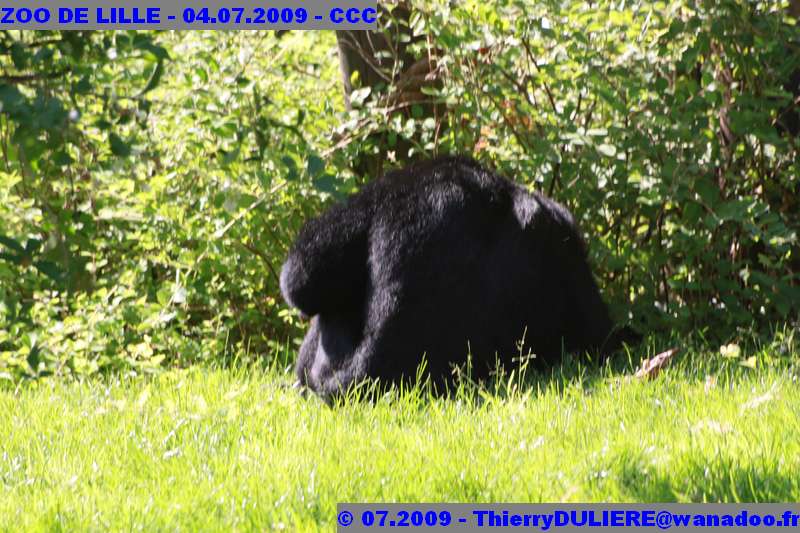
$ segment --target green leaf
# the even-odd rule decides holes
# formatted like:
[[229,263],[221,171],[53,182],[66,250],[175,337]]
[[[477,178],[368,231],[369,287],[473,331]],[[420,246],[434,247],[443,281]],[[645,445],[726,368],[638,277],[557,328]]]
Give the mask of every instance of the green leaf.
[[16,118],[20,118],[19,114],[27,111],[25,108],[27,103],[26,99],[16,87],[11,85],[0,84],[0,111],[10,114]]
[[0,252],[0,260],[4,260],[16,265],[22,264],[22,260],[26,256],[14,254],[10,254],[5,252]]
[[50,261],[37,261],[33,264],[38,270],[49,278],[58,283],[62,281],[63,277],[63,273],[59,267],[54,263]]
[[38,344],[34,344],[36,345],[32,346],[26,358],[26,360],[33,372],[38,372],[38,369],[40,361],[40,356],[39,358],[40,350]]
[[280,160],[286,165],[288,172],[286,176],[286,180],[292,181],[297,179],[299,176],[297,165],[294,159],[291,156],[285,155]]
[[53,159],[53,163],[58,166],[67,166],[73,163],[74,161],[70,155],[64,150],[60,150],[54,155]]
[[198,66],[194,71],[195,73],[200,79],[203,83],[207,83],[209,79],[208,73],[207,72],[205,66]]
[[32,60],[33,65],[44,64],[49,63],[52,59],[55,52],[53,48],[47,47],[42,47],[33,55]]
[[73,85],[73,93],[83,95],[90,93],[92,86],[89,80],[88,76],[83,76],[78,82]]
[[146,85],[143,89],[139,94],[140,97],[157,87],[160,81],[164,71],[164,64],[163,60],[159,60],[152,71],[150,76]]
[[159,304],[166,306],[169,302],[172,296],[172,290],[170,286],[166,285],[160,288],[156,293],[156,298]]
[[43,101],[41,99],[37,99],[38,108],[37,117],[40,126],[44,129],[52,129],[56,127],[61,127],[67,115],[62,103],[60,100],[53,98],[48,98]]
[[601,86],[597,86],[597,93],[610,105],[617,111],[623,115],[627,115],[628,111],[624,103],[620,100],[615,92],[611,89],[607,87]]
[[37,252],[41,248],[42,242],[40,239],[32,238],[26,242],[25,250],[29,256],[30,255]]
[[328,174],[324,174],[314,181],[314,186],[317,190],[331,194],[337,193],[337,181],[334,175]]
[[0,243],[8,248],[23,254],[25,250],[20,243],[13,239],[4,235],[0,235]]
[[720,193],[719,186],[713,182],[709,177],[702,176],[697,179],[694,187],[696,192],[705,203],[710,206],[714,206],[717,202]]
[[12,60],[16,69],[20,70],[24,70],[27,66],[28,61],[30,54],[26,50],[22,43],[18,42],[14,42],[11,47],[11,54]]
[[238,159],[240,154],[240,149],[241,147],[238,143],[234,149],[230,151],[220,150],[220,152],[223,156],[221,162],[223,166],[228,166]]
[[145,34],[140,33],[135,36],[133,44],[134,48],[142,50],[147,52],[155,58],[156,60],[161,61],[169,59],[169,55],[167,51],[164,47],[154,44],[151,37]]
[[111,150],[113,154],[119,157],[128,157],[131,153],[131,148],[129,144],[124,141],[116,134],[112,132],[109,135],[109,141]]
[[256,176],[264,191],[268,191],[271,187],[272,181],[272,177],[262,170],[259,169],[256,173]]
[[307,159],[307,174],[312,178],[319,176],[325,169],[325,162],[321,158],[314,154],[310,154]]

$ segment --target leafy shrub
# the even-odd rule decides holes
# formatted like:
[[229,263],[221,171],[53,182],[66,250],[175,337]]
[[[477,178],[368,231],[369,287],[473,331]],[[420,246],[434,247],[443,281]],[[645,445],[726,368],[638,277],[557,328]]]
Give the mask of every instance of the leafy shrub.
[[[294,334],[295,317],[282,307],[276,274],[296,226],[341,186],[305,137],[326,131],[325,116],[335,117],[329,104],[306,87],[319,87],[318,73],[334,81],[337,64],[325,56],[331,38],[320,33],[307,40],[299,34],[280,39],[268,32],[162,34],[147,32],[35,33],[4,42],[4,67],[15,73],[0,86],[5,167],[0,170],[0,317],[0,375],[13,379],[52,374],[89,374],[99,371],[149,371],[163,364],[183,366],[201,361],[223,362],[279,351]],[[49,63],[10,60],[20,50],[53,58]],[[70,57],[73,45],[81,47],[81,55]],[[307,47],[316,38],[323,46]],[[271,61],[283,54],[284,62]]]
[[[426,90],[447,108],[439,118],[416,119],[421,109],[411,109],[385,120],[386,108],[380,98],[366,104],[362,114],[371,118],[364,131],[384,130],[415,143],[411,151],[476,153],[508,173],[569,205],[590,237],[591,253],[606,292],[621,316],[646,332],[660,329],[705,330],[709,339],[724,340],[751,326],[765,332],[774,321],[796,320],[800,306],[798,230],[800,226],[800,141],[796,125],[798,106],[786,84],[800,76],[800,31],[784,5],[772,2],[628,2],[622,7],[578,1],[537,3],[503,0],[490,3],[467,2],[455,7],[446,2],[418,2],[409,28],[431,36],[417,46],[417,55],[431,54],[442,88]],[[359,141],[350,146],[354,154],[366,148]],[[780,125],[795,122],[794,131]]]
[[788,83],[800,69],[800,30],[783,5],[775,2],[633,2],[598,5],[580,2],[501,0],[470,2],[413,2],[408,31],[426,38],[409,40],[412,53],[434,58],[436,81],[419,89],[436,103],[435,113],[418,104],[387,107],[386,87],[356,87],[353,109],[345,112],[334,37],[331,32],[6,32],[0,35],[0,291],[0,376],[11,378],[117,371],[150,371],[162,366],[249,359],[269,354],[289,359],[299,333],[297,318],[282,304],[276,276],[291,239],[305,218],[366,180],[352,163],[366,152],[393,161],[440,152],[468,152],[569,205],[590,237],[590,253],[606,295],[620,318],[643,330],[701,331],[705,338],[723,342],[743,336],[742,328],[768,333],[776,322],[796,321],[799,309],[800,142],[792,126],[798,109]]

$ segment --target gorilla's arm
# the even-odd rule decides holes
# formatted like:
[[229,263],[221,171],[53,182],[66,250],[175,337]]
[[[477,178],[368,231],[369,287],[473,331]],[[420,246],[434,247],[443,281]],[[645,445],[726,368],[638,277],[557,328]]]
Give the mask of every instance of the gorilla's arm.
[[357,195],[345,203],[335,205],[319,217],[310,221],[302,228],[282,268],[280,279],[282,293],[287,301],[307,316],[353,307],[363,301],[367,269],[367,239],[371,216],[368,199]]
[[608,309],[602,298],[589,265],[586,244],[571,214],[562,206],[547,198],[540,198],[540,204],[548,212],[553,224],[551,237],[556,259],[552,264],[557,265],[557,275],[565,276],[563,284],[569,317],[564,321],[566,329],[564,333],[567,351],[598,350],[605,352],[617,348],[609,346],[609,339],[612,333],[613,325]]
[[577,261],[566,269],[568,276],[567,284],[574,315],[573,320],[569,321],[571,331],[567,331],[567,337],[575,346],[567,347],[578,350],[595,349],[604,354],[617,348],[617,346],[611,346],[609,342],[613,329],[613,323],[610,317],[608,309],[602,298],[589,266],[582,243],[581,244],[581,260]]
[[611,318],[607,307],[602,298],[587,261],[583,261],[570,275],[570,281],[572,288],[572,297],[577,309],[577,316],[576,329],[569,333],[570,338],[580,339],[583,334],[587,345],[577,349],[591,348],[597,349],[603,357],[621,348],[624,342],[631,345],[638,344],[642,338],[637,332],[628,326],[620,327],[615,326]]

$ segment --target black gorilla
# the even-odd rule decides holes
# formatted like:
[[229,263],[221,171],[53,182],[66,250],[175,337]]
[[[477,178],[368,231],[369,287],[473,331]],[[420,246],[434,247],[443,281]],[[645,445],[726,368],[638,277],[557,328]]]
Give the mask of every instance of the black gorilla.
[[522,354],[534,353],[541,365],[558,361],[563,351],[599,350],[603,354],[619,346],[622,336],[614,329],[587,262],[584,243],[570,213],[558,203],[529,191],[465,158],[445,157],[391,172],[304,225],[281,271],[281,288],[286,301],[312,319],[298,357],[297,374],[300,382],[325,398],[367,377],[392,382],[414,376],[424,354],[427,369],[435,384],[448,381],[453,364],[464,364],[471,353],[473,377],[484,378],[498,361],[507,368]]

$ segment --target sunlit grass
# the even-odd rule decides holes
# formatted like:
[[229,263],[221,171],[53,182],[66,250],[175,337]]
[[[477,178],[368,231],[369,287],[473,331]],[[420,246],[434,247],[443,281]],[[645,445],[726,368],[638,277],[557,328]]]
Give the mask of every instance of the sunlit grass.
[[[194,369],[146,378],[70,383],[57,381],[26,384],[0,391],[0,529],[151,530],[162,528],[194,530],[334,528],[335,503],[346,501],[718,501],[798,501],[800,497],[800,407],[795,348],[786,349],[779,344],[747,350],[736,358],[723,358],[717,350],[689,352],[653,382],[625,379],[633,364],[622,356],[610,368],[582,368],[572,363],[550,375],[534,375],[522,383],[513,379],[484,389],[465,385],[448,398],[433,398],[417,390],[361,402],[347,401],[333,408],[290,389],[291,376],[279,370],[228,370]],[[756,369],[742,365],[750,356],[755,356]]]

